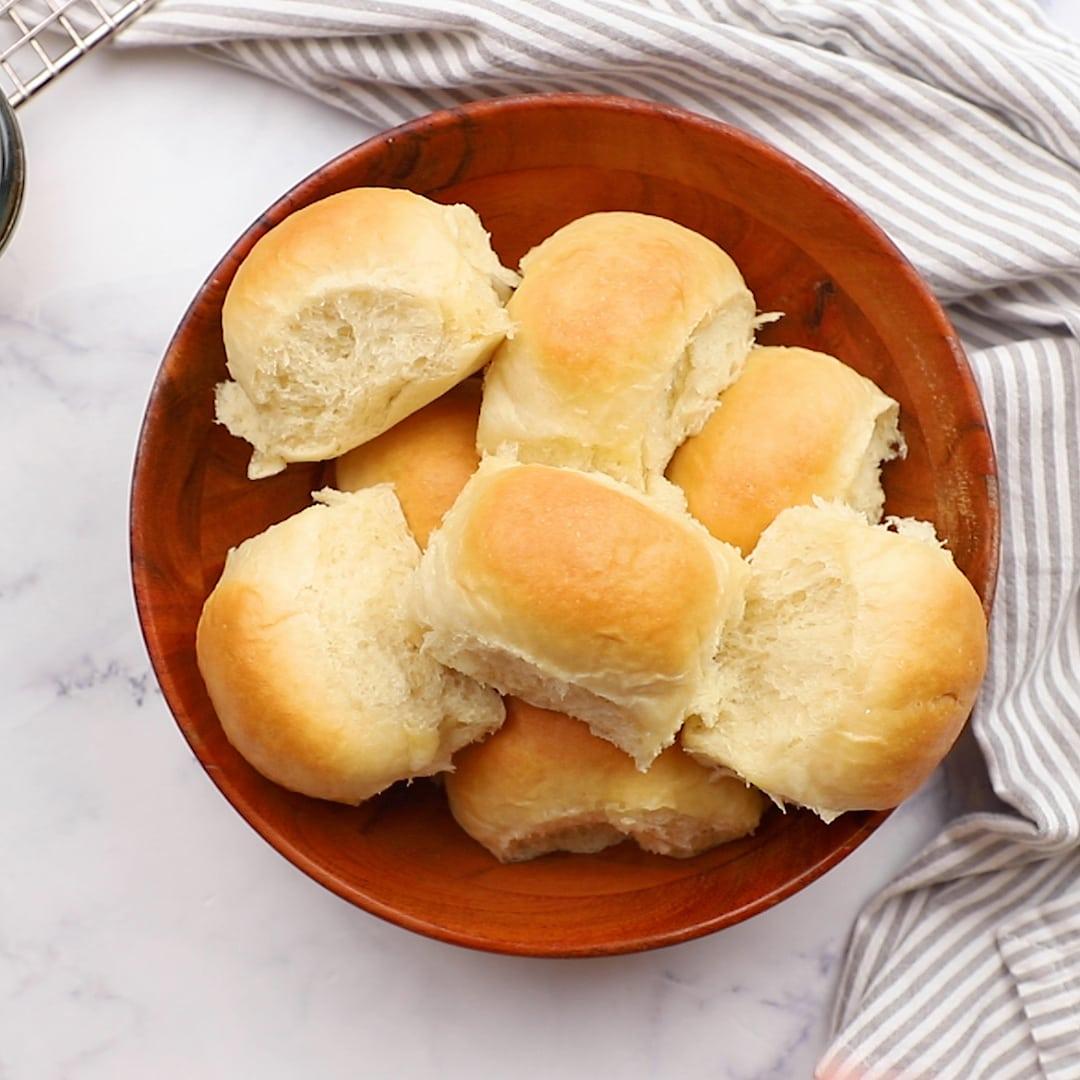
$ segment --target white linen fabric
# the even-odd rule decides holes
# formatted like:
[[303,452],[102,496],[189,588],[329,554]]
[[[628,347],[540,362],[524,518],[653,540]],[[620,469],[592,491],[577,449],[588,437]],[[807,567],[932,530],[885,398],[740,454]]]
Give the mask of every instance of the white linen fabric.
[[971,726],[978,753],[968,753],[970,799],[963,813],[861,913],[852,933],[834,1005],[834,1039],[817,1069],[819,1080],[1080,1078],[1080,269],[1080,46],[1051,29],[1031,0],[367,0],[161,0],[121,34],[121,45],[187,45],[286,83],[384,126],[475,98],[559,90],[617,93],[668,102],[739,125],[790,153],[840,188],[880,222],[945,302],[969,351],[993,430],[1000,471],[1004,538],[988,678]]

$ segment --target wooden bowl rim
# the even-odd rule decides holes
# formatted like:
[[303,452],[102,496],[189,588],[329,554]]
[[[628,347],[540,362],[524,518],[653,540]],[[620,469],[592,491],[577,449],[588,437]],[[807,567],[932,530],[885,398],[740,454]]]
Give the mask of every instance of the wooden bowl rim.
[[155,618],[153,581],[135,552],[146,547],[147,523],[138,508],[149,505],[155,465],[146,452],[148,431],[164,421],[161,398],[170,362],[196,307],[238,250],[247,252],[261,236],[301,205],[314,201],[328,180],[381,153],[388,142],[467,123],[470,127],[496,113],[575,110],[658,116],[720,136],[764,157],[774,167],[791,171],[830,201],[892,257],[896,273],[905,277],[932,316],[951,355],[962,395],[958,407],[989,433],[986,481],[988,517],[982,551],[987,569],[982,604],[989,619],[997,579],[1000,543],[1000,523],[997,467],[981,397],[963,348],[943,309],[911,263],[874,221],[831,184],[774,146],[739,128],[672,106],[614,95],[551,93],[485,99],[446,110],[440,110],[379,133],[334,157],[282,195],[233,243],[195,294],[169,343],[151,389],[136,448],[129,506],[130,555],[135,603],[145,645],[166,702],[185,740],[218,790],[251,827],[292,864],[339,897],[395,925],[447,943],[497,954],[536,957],[582,957],[626,954],[672,945],[700,937],[757,915],[807,886],[850,854],[887,819],[891,811],[871,813],[860,829],[818,862],[769,893],[742,907],[684,926],[621,940],[563,946],[543,941],[508,942],[444,926],[385,903],[359,889],[311,858],[261,815],[212,763],[204,759],[164,654]]

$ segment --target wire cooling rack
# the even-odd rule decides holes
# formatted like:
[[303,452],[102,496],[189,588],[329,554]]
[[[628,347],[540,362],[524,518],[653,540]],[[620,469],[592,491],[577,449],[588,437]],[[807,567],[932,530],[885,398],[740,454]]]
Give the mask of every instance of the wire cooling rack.
[[12,106],[17,106],[150,4],[153,0],[0,0],[0,90]]

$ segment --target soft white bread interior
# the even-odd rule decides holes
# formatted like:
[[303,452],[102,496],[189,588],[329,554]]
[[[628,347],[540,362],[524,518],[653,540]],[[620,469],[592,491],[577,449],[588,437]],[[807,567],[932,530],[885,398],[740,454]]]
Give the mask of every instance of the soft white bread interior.
[[291,790],[354,805],[400,780],[446,770],[455,751],[499,726],[505,713],[499,696],[421,653],[421,634],[408,609],[408,584],[420,555],[389,485],[350,494],[327,491],[316,497],[323,500],[231,550],[221,577],[205,604],[197,631],[197,661],[210,696],[229,742],[263,775]]
[[231,382],[222,383],[216,390],[216,419],[255,447],[248,475],[255,479],[280,471],[287,462],[331,459],[377,435],[480,368],[511,327],[504,303],[517,276],[500,265],[476,213],[465,205],[444,206],[402,189],[360,188],[338,193],[294,213],[260,239],[238,269],[223,304],[222,326]]
[[873,383],[831,356],[799,347],[756,347],[750,351],[742,376],[720,396],[720,405],[699,433],[686,441],[675,453],[666,475],[686,492],[689,510],[717,537],[749,553],[768,524],[786,507],[810,504],[814,496],[842,502],[863,513],[871,522],[879,522],[885,502],[880,479],[881,463],[906,453],[898,425],[898,405]]
[[585,720],[595,734],[612,742],[644,768],[672,741],[687,715],[715,709],[716,670],[713,658],[725,627],[741,616],[745,566],[735,550],[716,541],[682,509],[674,487],[667,505],[601,475],[539,465],[522,465],[486,457],[429,541],[416,578],[416,612],[427,629],[424,649],[439,661],[502,691]]
[[716,845],[754,832],[767,804],[762,795],[744,783],[699,764],[676,745],[665,750],[643,774],[625,754],[590,733],[584,722],[508,698],[506,721],[495,734],[456,755],[454,771],[446,776],[446,789],[452,814],[465,831],[503,862],[526,860],[551,851],[595,852],[629,837],[648,852],[688,858]]
[[986,623],[978,596],[925,522],[892,521],[893,528],[869,525],[860,514],[839,505],[821,504],[784,510],[763,534],[752,555],[745,618],[727,637],[717,661],[723,686],[717,718],[689,721],[681,734],[683,747],[705,763],[727,767],[776,799],[809,807],[828,820],[847,810],[892,808],[917,789],[951,747],[972,707],[987,661]]
[[476,447],[476,429],[481,399],[480,379],[467,379],[377,437],[339,458],[335,464],[335,485],[342,491],[355,491],[382,483],[392,483],[409,527],[421,549],[425,548],[430,532],[437,527],[478,465],[479,457]]
[[517,327],[514,337],[499,347],[487,372],[478,436],[481,451],[517,456],[519,460],[598,470],[642,489],[662,473],[674,450],[688,435],[698,431],[716,406],[717,395],[738,376],[753,338],[755,302],[734,262],[712,241],[666,219],[626,211],[590,214],[562,228],[522,258],[522,283],[507,307]]

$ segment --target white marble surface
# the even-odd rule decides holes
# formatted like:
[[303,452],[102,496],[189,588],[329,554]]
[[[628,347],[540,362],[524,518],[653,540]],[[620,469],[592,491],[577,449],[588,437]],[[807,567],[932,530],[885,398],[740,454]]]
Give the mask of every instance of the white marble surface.
[[[282,1077],[706,1077],[751,1080],[808,1076],[823,1043],[829,997],[848,928],[861,905],[933,834],[949,810],[950,786],[944,772],[834,872],[768,913],[710,938],[650,954],[592,961],[529,961],[478,954],[421,939],[352,908],[305,878],[263,843],[219,796],[184,744],[155,685],[135,620],[127,562],[127,498],[132,456],[146,396],[160,355],[187,302],[222,251],[262,208],[311,169],[368,134],[357,122],[294,94],[189,55],[99,53],[21,111],[31,176],[22,221],[0,264],[0,489],[8,493],[0,537],[0,1072],[1,1080]],[[1080,9],[1059,3],[1062,18],[1080,30]]]

